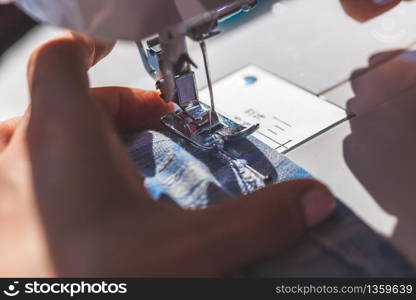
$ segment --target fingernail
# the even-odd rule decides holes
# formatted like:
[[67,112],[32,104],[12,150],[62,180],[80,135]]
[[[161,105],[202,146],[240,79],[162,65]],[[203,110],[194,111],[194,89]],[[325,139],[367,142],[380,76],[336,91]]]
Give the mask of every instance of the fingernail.
[[389,4],[393,2],[395,0],[372,0],[375,5],[380,6],[384,6]]
[[319,188],[307,192],[302,198],[302,202],[308,228],[313,227],[317,225],[326,219],[334,210],[336,206],[336,202],[334,197],[326,189]]

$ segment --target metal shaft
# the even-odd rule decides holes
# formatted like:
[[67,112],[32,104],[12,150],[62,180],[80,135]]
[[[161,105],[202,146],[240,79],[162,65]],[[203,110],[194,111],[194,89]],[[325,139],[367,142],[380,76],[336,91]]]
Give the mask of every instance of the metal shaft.
[[210,128],[212,128],[212,114],[215,113],[215,109],[214,96],[212,83],[211,76],[208,59],[206,43],[203,39],[200,43],[200,45],[202,52],[204,61],[204,65],[206,74],[208,87],[210,96],[210,100],[211,108],[209,122],[210,120]]

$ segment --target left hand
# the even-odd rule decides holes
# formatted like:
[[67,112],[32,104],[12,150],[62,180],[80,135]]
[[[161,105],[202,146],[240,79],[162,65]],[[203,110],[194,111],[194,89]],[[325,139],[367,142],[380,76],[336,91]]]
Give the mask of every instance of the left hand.
[[72,34],[52,41],[38,48],[32,56],[28,70],[31,104],[24,117],[0,123],[0,277],[97,276],[219,276],[241,265],[262,257],[269,256],[289,247],[308,229],[323,221],[335,209],[335,200],[327,188],[313,180],[293,181],[271,186],[261,191],[200,211],[185,211],[151,199],[119,136],[119,131],[158,129],[160,116],[172,110],[155,92],[116,87],[90,89],[87,74],[88,69],[110,52],[112,45],[104,45],[77,35]]

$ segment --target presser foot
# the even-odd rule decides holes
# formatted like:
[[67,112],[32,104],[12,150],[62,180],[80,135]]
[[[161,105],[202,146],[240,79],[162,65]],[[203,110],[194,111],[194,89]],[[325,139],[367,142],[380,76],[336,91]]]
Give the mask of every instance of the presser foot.
[[183,111],[181,110],[164,116],[161,120],[166,127],[201,150],[205,151],[218,150],[223,150],[224,144],[229,141],[233,141],[245,138],[257,131],[259,127],[258,124],[248,127],[237,126],[232,128],[221,122],[217,113],[203,108],[200,106],[196,109],[192,107],[192,111]]
[[221,121],[217,113],[203,108],[200,105],[197,109],[193,108],[192,111],[180,110],[162,117],[161,121],[167,128],[183,139],[187,141],[195,147],[203,151],[215,153],[222,161],[229,164],[233,167],[246,174],[251,174],[256,178],[263,182],[265,185],[270,182],[270,177],[263,175],[245,162],[234,155],[227,152],[224,148],[226,143],[240,140],[249,136],[259,129],[259,124],[248,127],[239,126],[231,127]]

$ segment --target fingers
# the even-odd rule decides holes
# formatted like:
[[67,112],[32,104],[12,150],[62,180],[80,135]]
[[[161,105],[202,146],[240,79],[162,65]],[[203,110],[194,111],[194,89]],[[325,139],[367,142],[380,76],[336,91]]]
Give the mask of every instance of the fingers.
[[291,246],[307,229],[317,225],[328,217],[336,207],[336,201],[328,189],[318,182],[310,180],[302,180],[283,183],[272,186],[259,192],[228,203],[224,205],[211,208],[204,212],[198,212],[197,236],[203,236],[204,243],[201,247],[205,260],[206,265],[200,267],[212,273],[223,273],[241,265],[259,258],[270,256]]
[[[121,130],[159,129],[160,124],[159,117],[173,110],[172,104],[167,104],[159,97],[158,93],[154,92],[118,87],[112,87],[89,89],[87,70],[111,51],[113,44],[101,44],[79,35],[71,34],[50,42],[37,49],[33,55],[29,67],[29,77],[32,100],[32,121],[47,123],[48,130],[62,129],[61,125],[71,132],[75,129],[80,131],[94,123],[100,123],[97,119],[97,104],[104,104],[103,106]],[[78,131],[78,136],[82,137],[83,133]]]
[[47,43],[35,50],[29,63],[28,74],[32,104],[31,119],[32,123],[43,123],[48,122],[48,125],[67,125],[66,129],[72,130],[84,128],[91,120],[91,115],[97,114],[95,103],[90,99],[89,90],[89,85],[87,73],[88,69],[111,51],[113,44],[100,44],[94,40],[90,40],[80,35],[68,34],[68,35],[54,40]]
[[9,143],[9,142],[12,137],[15,130],[18,126],[19,123],[21,119],[21,117],[17,117],[12,119],[11,119],[1,122],[0,123],[0,152],[1,152],[6,148]]
[[119,129],[123,131],[128,131],[133,130],[138,131],[148,129],[159,129],[161,126],[160,118],[167,113],[172,112],[174,108],[172,104],[168,104],[160,97],[158,92],[154,91],[146,91],[138,89],[125,88],[121,87],[105,87],[91,89],[91,95],[99,102],[103,104],[105,109],[110,115]]
[[[103,107],[91,94],[87,74],[88,68],[109,52],[113,45],[99,45],[95,42],[78,36],[70,35],[52,41],[42,46],[34,52],[29,63],[28,76],[30,85],[31,107],[27,123],[17,129],[9,148],[11,153],[20,146],[27,153],[37,190],[37,198],[42,200],[42,210],[46,219],[68,224],[77,219],[91,220],[91,214],[103,214],[114,211],[114,207],[120,208],[124,205],[135,205],[138,200],[130,195],[140,195],[144,200],[147,195],[128,154]],[[122,197],[127,193],[130,197]],[[112,209],[106,209],[106,205]]]
[[379,15],[380,15],[389,10],[401,2],[401,0],[340,0],[343,7],[346,13],[351,17],[356,20],[360,22],[364,22],[369,20]]

